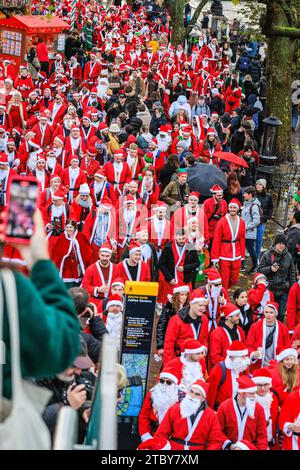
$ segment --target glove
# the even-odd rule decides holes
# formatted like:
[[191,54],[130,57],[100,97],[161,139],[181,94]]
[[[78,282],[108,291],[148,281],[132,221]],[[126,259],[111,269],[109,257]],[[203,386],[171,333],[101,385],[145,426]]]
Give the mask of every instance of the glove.
[[142,384],[142,378],[139,376],[131,376],[133,377],[129,377],[128,380],[129,386],[141,386]]

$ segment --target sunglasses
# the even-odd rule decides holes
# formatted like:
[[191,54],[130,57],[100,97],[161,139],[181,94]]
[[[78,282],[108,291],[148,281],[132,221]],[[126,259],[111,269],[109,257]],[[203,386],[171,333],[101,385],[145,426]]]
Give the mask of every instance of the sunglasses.
[[162,384],[172,385],[173,383],[171,380],[167,379],[161,379],[158,381]]

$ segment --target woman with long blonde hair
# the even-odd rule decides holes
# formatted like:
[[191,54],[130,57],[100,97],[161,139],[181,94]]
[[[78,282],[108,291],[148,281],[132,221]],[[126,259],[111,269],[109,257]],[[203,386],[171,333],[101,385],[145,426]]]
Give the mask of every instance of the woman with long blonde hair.
[[289,348],[282,351],[277,357],[277,361],[270,361],[270,371],[272,375],[272,387],[278,395],[280,405],[282,405],[288,395],[298,389],[300,385],[300,368],[298,362],[298,357],[297,350]]
[[8,104],[7,110],[8,120],[8,127],[11,128],[19,127],[24,129],[26,125],[27,117],[26,104],[22,101],[22,97],[21,92],[15,91],[11,99]]

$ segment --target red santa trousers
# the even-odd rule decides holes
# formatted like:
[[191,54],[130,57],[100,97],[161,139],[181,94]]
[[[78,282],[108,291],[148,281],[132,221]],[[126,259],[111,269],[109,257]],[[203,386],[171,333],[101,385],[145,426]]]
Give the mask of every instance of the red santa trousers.
[[224,288],[228,290],[229,289],[238,283],[240,270],[241,268],[241,260],[230,261],[226,260],[220,259],[219,264],[219,270],[222,280],[222,284]]

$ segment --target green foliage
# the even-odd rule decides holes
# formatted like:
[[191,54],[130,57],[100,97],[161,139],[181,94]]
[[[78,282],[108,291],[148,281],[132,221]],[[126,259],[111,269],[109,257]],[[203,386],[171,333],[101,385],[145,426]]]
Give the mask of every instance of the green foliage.
[[[241,5],[240,12],[244,17],[243,21],[247,27],[247,31],[245,31],[246,36],[251,32],[257,41],[265,41],[265,36],[262,34],[260,22],[262,18],[266,11],[266,5],[257,2],[252,0],[244,0]],[[236,4],[240,4],[240,0],[232,0],[232,3],[237,2]]]

